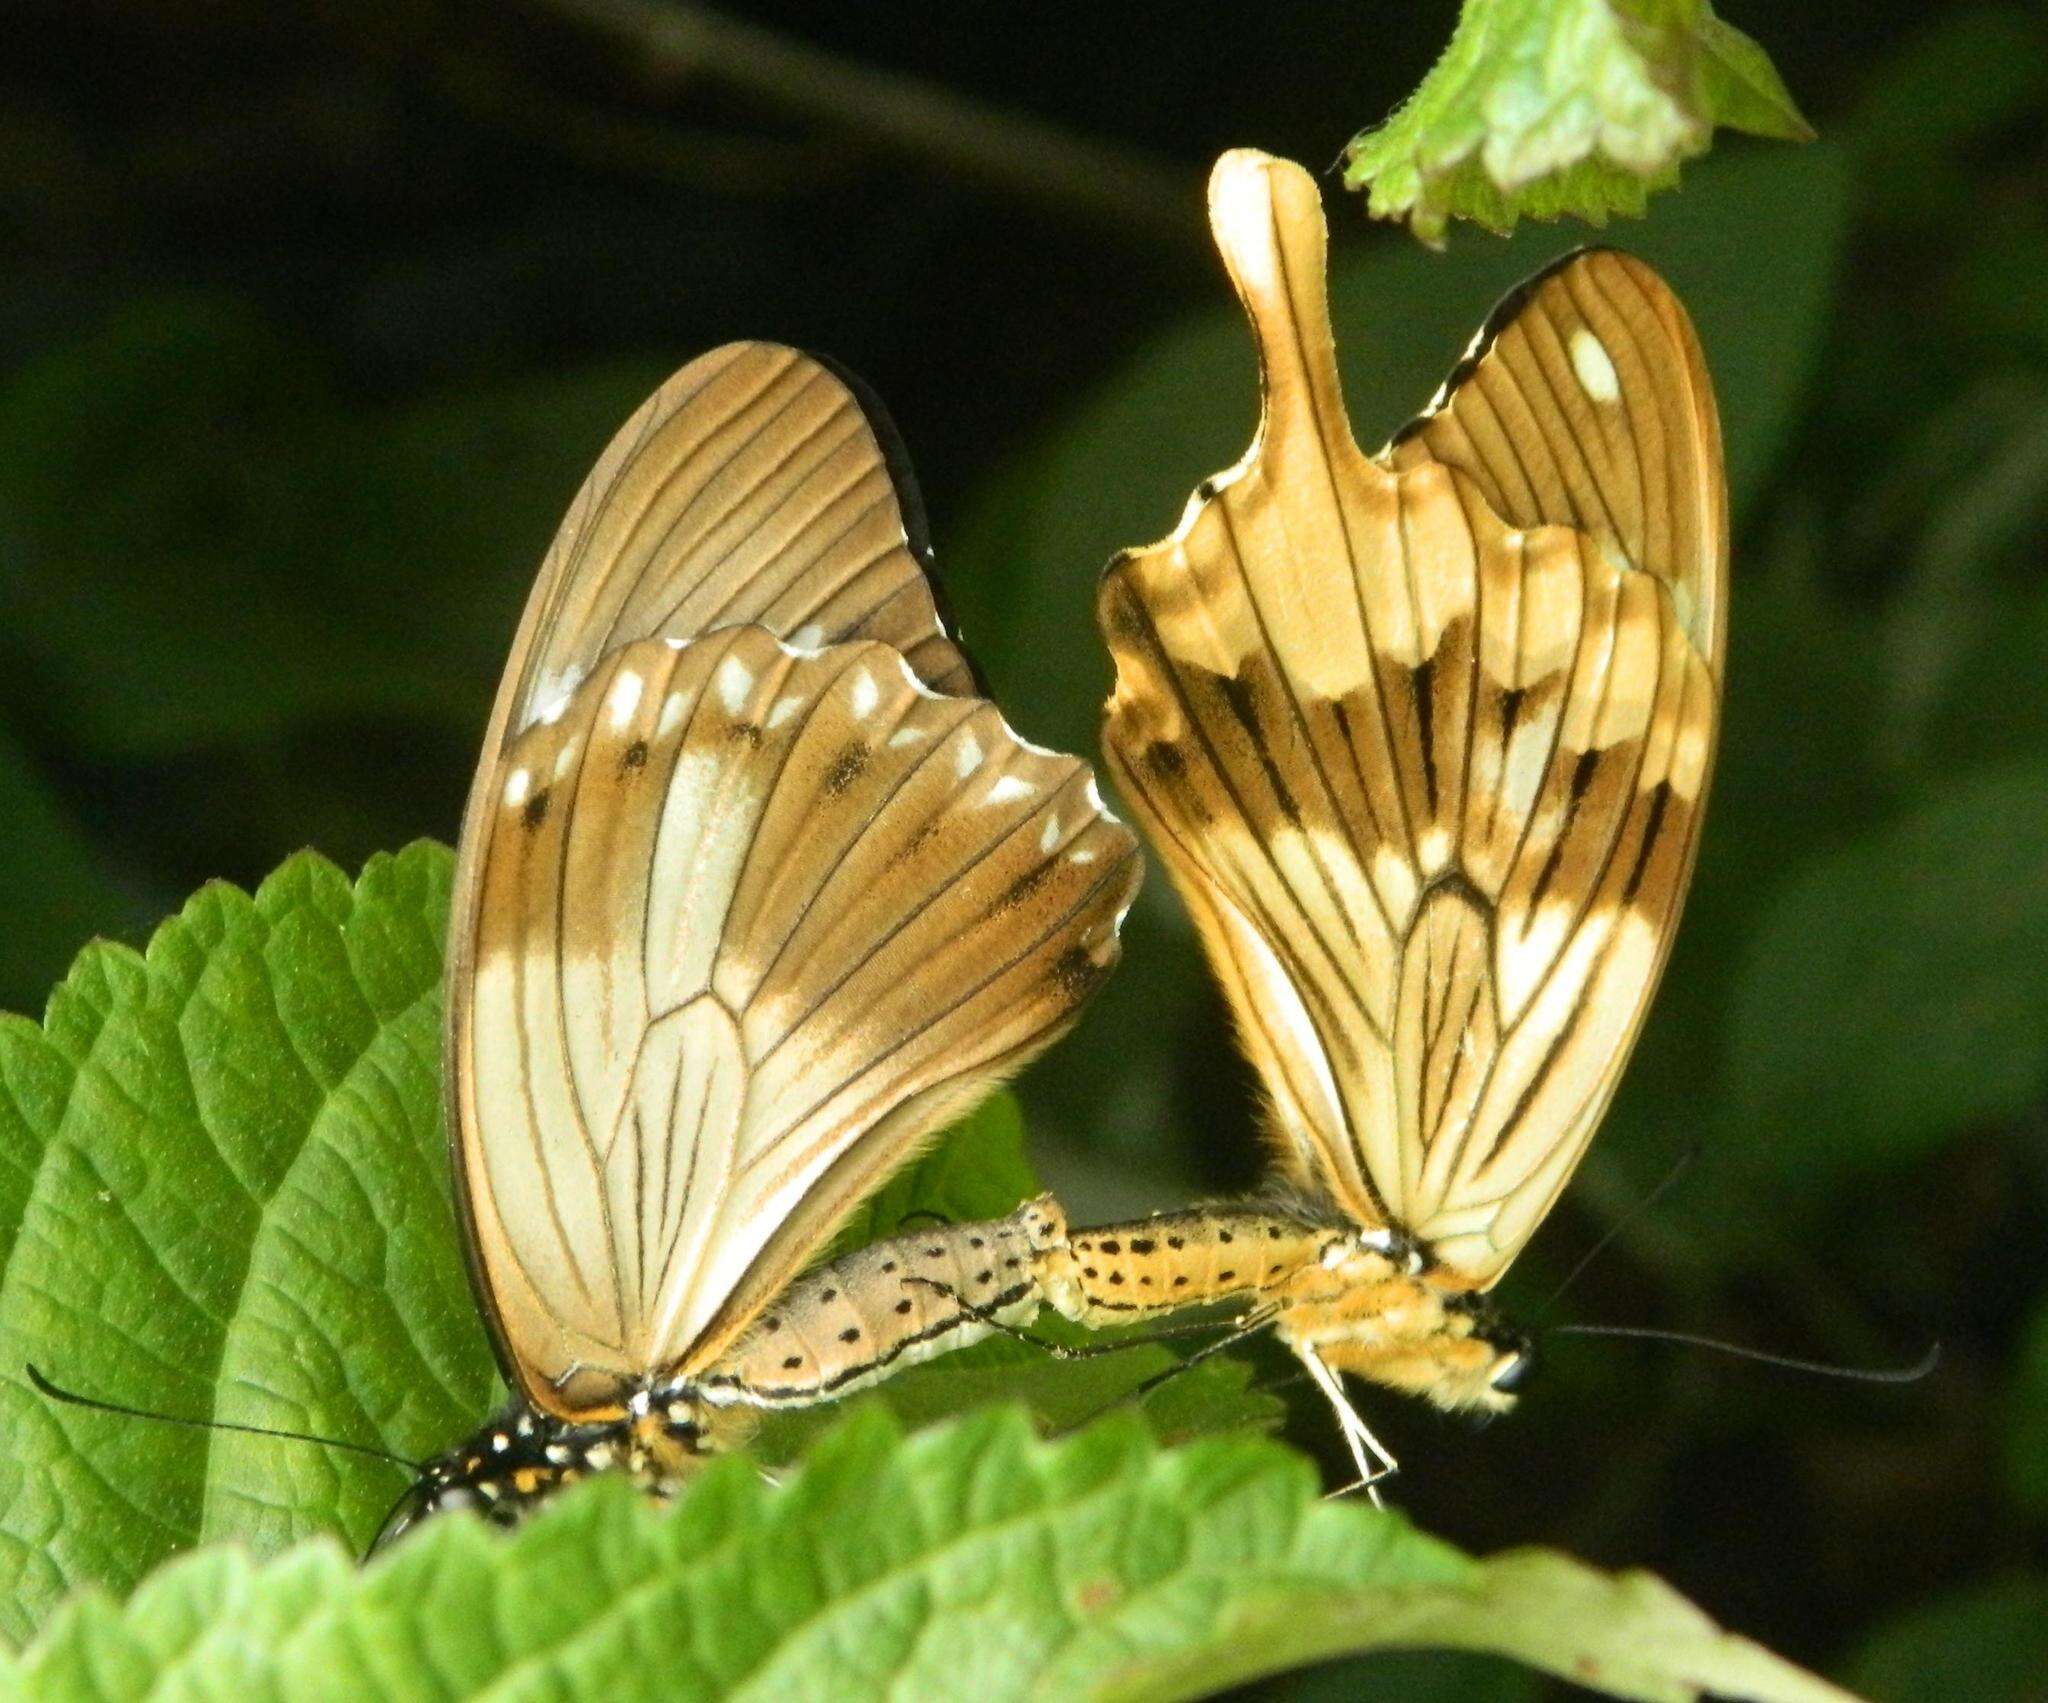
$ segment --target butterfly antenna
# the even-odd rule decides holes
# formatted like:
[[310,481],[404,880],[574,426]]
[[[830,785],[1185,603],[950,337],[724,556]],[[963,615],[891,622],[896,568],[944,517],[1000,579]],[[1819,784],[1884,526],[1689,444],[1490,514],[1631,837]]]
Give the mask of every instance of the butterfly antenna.
[[420,1483],[415,1482],[404,1489],[386,1511],[361,1559],[366,1562],[412,1527],[422,1501],[423,1489]]
[[201,1419],[144,1409],[66,1389],[47,1378],[33,1363],[25,1364],[29,1381],[42,1395],[61,1403],[132,1418],[209,1431],[226,1431],[307,1443],[390,1462],[417,1474],[424,1470],[424,1464],[380,1447],[308,1433],[215,1419]]
[[1539,1307],[1539,1312],[1548,1313],[1619,1236],[1636,1224],[1669,1192],[1697,1159],[1700,1149],[1696,1143],[1681,1154],[1661,1180],[1602,1234]]
[[1698,1348],[1791,1371],[1867,1383],[1896,1385],[1916,1382],[1932,1374],[1940,1360],[1940,1345],[1937,1340],[1915,1364],[1904,1368],[1875,1368],[1851,1367],[1787,1356],[1692,1333],[1657,1328],[1593,1324],[1568,1324],[1549,1327],[1546,1334],[1630,1338]]

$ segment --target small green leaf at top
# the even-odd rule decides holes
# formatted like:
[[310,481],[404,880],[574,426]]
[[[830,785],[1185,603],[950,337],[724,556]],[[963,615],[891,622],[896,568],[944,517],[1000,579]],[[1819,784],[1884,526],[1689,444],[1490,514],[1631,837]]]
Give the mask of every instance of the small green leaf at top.
[[1375,217],[1406,220],[1420,239],[1439,246],[1450,218],[1464,218],[1504,233],[1523,218],[1579,217],[1599,226],[1614,214],[1641,215],[1651,192],[1674,184],[1682,161],[1705,152],[1718,125],[1779,139],[1810,140],[1812,133],[1761,47],[1714,15],[1706,0],[1465,0],[1451,42],[1416,91],[1385,123],[1354,138],[1343,159],[1346,186],[1369,191],[1368,208]]
[[0,1684],[27,1700],[179,1695],[460,1699],[513,1694],[575,1699],[971,1696],[989,1703],[1029,1697],[1147,1700],[1195,1697],[1318,1657],[1391,1649],[1488,1650],[1619,1697],[1674,1701],[1737,1694],[1764,1703],[1842,1703],[1847,1695],[1715,1626],[1662,1582],[1643,1574],[1608,1575],[1553,1552],[1523,1551],[1478,1561],[1412,1529],[1398,1513],[1323,1499],[1301,1460],[1262,1439],[1218,1439],[1167,1452],[1131,1422],[1099,1426],[1062,1445],[1040,1442],[1016,1413],[982,1414],[906,1439],[884,1415],[861,1413],[835,1429],[783,1485],[771,1487],[739,1459],[714,1463],[667,1509],[652,1508],[618,1480],[579,1486],[508,1538],[461,1514],[434,1521],[361,1571],[326,1541],[262,1563],[233,1548],[206,1551],[167,1568],[123,1605],[92,1592],[68,1605],[27,1651],[0,1662]]

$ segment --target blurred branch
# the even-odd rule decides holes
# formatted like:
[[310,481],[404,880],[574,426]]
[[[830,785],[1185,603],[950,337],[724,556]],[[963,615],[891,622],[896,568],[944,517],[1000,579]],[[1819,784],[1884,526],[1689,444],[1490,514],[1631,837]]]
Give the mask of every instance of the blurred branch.
[[848,160],[824,141],[750,137],[638,115],[564,96],[505,57],[494,59],[468,48],[435,56],[439,90],[472,117],[603,171],[690,186],[701,191],[758,197],[817,192],[848,176]]
[[795,117],[831,128],[855,144],[886,149],[1009,197],[1166,242],[1201,244],[1200,198],[1195,180],[1168,161],[1093,141],[1029,116],[991,108],[917,78],[852,62],[816,47],[694,4],[647,0],[534,0],[536,8],[632,53],[647,85],[665,93],[702,82],[716,83]]

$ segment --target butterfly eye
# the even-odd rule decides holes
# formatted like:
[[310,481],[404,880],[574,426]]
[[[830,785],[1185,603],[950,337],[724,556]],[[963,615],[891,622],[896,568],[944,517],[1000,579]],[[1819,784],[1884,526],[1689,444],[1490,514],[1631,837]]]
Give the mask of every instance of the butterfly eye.
[[1524,1384],[1533,1362],[1533,1356],[1527,1348],[1519,1348],[1510,1352],[1490,1382],[1492,1390],[1503,1393],[1514,1393]]

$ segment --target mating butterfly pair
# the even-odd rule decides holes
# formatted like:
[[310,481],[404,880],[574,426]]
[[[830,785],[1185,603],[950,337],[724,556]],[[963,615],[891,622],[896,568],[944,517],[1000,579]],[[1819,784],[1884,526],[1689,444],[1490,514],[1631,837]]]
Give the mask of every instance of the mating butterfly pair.
[[1274,1330],[1330,1399],[1364,1484],[1393,1468],[1343,1391],[1348,1373],[1455,1408],[1506,1409],[1527,1349],[1485,1300],[1564,1188],[1604,1111],[1657,982],[1689,877],[1716,739],[1726,600],[1726,509],[1716,411],[1696,338],[1670,290],[1625,255],[1583,251],[1533,279],[1498,309],[1429,408],[1374,457],[1353,443],[1332,353],[1320,200],[1301,168],[1240,150],[1212,175],[1210,220],[1260,347],[1264,417],[1245,459],[1202,485],[1170,538],[1110,563],[1097,612],[1118,669],[1103,736],[1111,772],[1194,918],[1266,1093],[1280,1179],[1274,1198],[1077,1231],[1046,1197],[995,1223],[943,1226],[815,1264],[846,1215],[943,1127],[1066,1030],[1113,963],[1141,864],[1082,761],[1030,745],[986,699],[940,617],[908,470],[880,413],[820,362],[768,344],[730,345],[683,368],[625,424],[577,496],[531,594],[492,716],[461,836],[446,969],[445,1095],[472,1275],[515,1405],[474,1440],[434,1462],[389,1525],[464,1503],[507,1518],[568,1478],[619,1469],[664,1492],[762,1410],[821,1402],[1051,1309],[1093,1326],[1225,1303],[1237,1331]]

